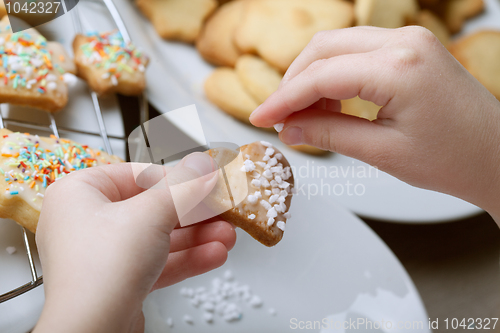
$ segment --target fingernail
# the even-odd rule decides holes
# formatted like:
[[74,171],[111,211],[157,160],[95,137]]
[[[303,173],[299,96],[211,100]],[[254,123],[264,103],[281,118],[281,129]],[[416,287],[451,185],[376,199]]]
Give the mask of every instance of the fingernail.
[[261,109],[261,105],[257,107],[251,114],[249,118],[250,120],[257,114],[258,114],[260,109]]
[[207,154],[198,152],[199,153],[194,153],[189,155],[185,160],[183,165],[189,168],[194,170],[201,176],[209,174],[217,170],[217,166],[214,160]]
[[288,145],[298,145],[303,143],[302,138],[302,129],[298,127],[293,126],[287,128],[282,132],[280,134],[280,138],[282,142]]

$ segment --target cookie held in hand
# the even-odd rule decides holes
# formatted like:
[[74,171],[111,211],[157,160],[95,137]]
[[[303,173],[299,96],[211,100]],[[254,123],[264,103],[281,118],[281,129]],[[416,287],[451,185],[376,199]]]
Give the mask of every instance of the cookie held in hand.
[[8,218],[12,219],[22,226],[35,233],[46,188],[59,179],[69,173],[85,168],[108,164],[123,162],[119,158],[77,143],[73,141],[64,139],[41,137],[24,133],[14,133],[6,129],[0,129],[0,171],[2,175],[0,182],[0,218]]
[[[207,198],[206,202],[209,207],[220,210],[222,205],[233,203],[232,208],[220,214],[222,218],[243,229],[254,238],[266,246],[274,246],[282,239],[287,220],[291,217],[289,211],[294,183],[294,178],[289,164],[284,155],[269,143],[264,141],[259,141],[241,147],[240,152],[226,148],[215,148],[208,151],[211,156],[225,172],[227,179],[227,186],[222,172],[218,173],[220,178],[211,194]],[[243,163],[229,163],[237,158],[241,151],[243,158]],[[229,194],[227,188],[231,189]]]

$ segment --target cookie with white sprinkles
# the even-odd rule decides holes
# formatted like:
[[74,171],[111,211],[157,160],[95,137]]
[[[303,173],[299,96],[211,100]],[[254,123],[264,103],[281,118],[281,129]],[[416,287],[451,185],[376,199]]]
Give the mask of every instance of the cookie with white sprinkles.
[[[208,152],[220,166],[224,168],[229,190],[224,189],[225,183],[221,178],[211,194],[212,205],[227,206],[231,208],[219,215],[224,219],[243,229],[258,241],[267,246],[274,246],[282,239],[287,220],[292,216],[289,211],[294,183],[294,179],[290,165],[281,152],[266,141],[259,141],[241,147],[240,151],[243,158],[237,161],[238,151],[222,148],[212,149]],[[228,163],[234,160],[238,163]]]

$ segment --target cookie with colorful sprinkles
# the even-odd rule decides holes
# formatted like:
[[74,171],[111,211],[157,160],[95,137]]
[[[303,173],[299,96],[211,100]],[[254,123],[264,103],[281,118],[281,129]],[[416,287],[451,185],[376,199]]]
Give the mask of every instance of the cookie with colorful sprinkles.
[[[74,82],[73,75],[65,72],[64,67],[68,68],[71,61],[61,46],[57,45],[58,52],[58,59],[53,59],[53,49],[56,45],[54,42],[50,49],[46,39],[33,28],[16,33],[12,33],[7,16],[0,21],[0,103],[9,103],[34,107],[51,112],[59,111],[67,104],[68,96],[67,81]],[[61,58],[65,58],[67,62],[62,63]]]
[[72,172],[90,167],[123,162],[120,158],[75,142],[67,139],[59,139],[53,136],[49,138],[25,133],[15,133],[5,129],[0,129],[0,171],[1,175],[0,186],[0,218],[8,218],[12,219],[29,230],[35,232],[46,189],[57,180]]
[[78,73],[80,77],[87,81],[92,90],[101,95],[115,92],[125,95],[140,95],[146,86],[145,69],[149,61],[148,57],[131,43],[125,43],[119,32],[105,32],[101,33],[93,32],[85,35],[78,34],[73,41],[73,46]]
[[[276,245],[283,237],[287,220],[291,218],[289,210],[293,193],[294,179],[290,164],[279,150],[266,141],[259,141],[240,147],[243,159],[237,160],[239,152],[235,150],[224,148],[218,148],[212,149],[207,152],[216,161],[218,165],[224,168],[227,179],[227,188],[225,183],[223,174],[219,173],[220,179],[209,196],[204,201],[209,207],[218,211],[225,211],[219,216],[241,228],[261,243],[269,247]],[[225,210],[227,206],[232,208]]]

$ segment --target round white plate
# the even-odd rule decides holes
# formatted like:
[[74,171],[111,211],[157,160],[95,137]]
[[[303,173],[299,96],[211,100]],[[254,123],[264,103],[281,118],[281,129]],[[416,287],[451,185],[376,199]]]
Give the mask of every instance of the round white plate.
[[[149,99],[160,112],[168,112],[187,105],[196,104],[206,132],[212,131],[214,136],[226,141],[243,144],[257,140],[267,140],[283,149],[297,168],[308,168],[310,176],[315,167],[327,168],[334,167],[339,169],[340,175],[303,178],[303,183],[311,183],[308,194],[313,196],[317,188],[320,194],[321,185],[325,184],[323,194],[330,188],[330,197],[360,215],[381,220],[408,223],[427,223],[447,221],[463,218],[480,213],[481,209],[459,199],[442,194],[412,187],[382,172],[366,177],[361,174],[352,174],[352,168],[368,170],[368,166],[356,160],[336,154],[323,158],[298,154],[280,144],[275,135],[264,132],[241,123],[217,109],[205,100],[203,92],[203,82],[214,68],[201,59],[194,47],[179,43],[168,42],[161,39],[149,23],[132,4],[129,0],[115,0],[129,28],[133,40],[151,56],[152,60],[147,73]],[[493,0],[486,0],[487,7],[484,14],[468,22],[464,31],[469,32],[483,28],[500,28],[500,2]],[[357,194],[349,195],[348,187],[359,185]],[[335,186],[336,192],[331,194]]]
[[[355,321],[362,319],[374,322],[391,321],[395,329],[382,331],[361,329],[360,332],[429,332],[426,313],[416,289],[402,266],[387,246],[357,217],[328,198],[322,197],[310,201],[305,197],[294,197],[291,208],[292,218],[289,222],[283,240],[273,248],[265,247],[240,230],[235,248],[230,253],[227,263],[221,268],[151,294],[146,301],[144,308],[148,333],[187,332],[291,332],[296,325],[307,325],[307,321],[327,321],[323,330],[311,330],[315,332],[345,332],[341,330],[327,330],[333,323]],[[216,314],[213,324],[208,324],[202,319],[203,311],[191,305],[190,300],[180,295],[181,287],[196,288],[203,286],[210,289],[213,278],[222,278],[226,270],[231,270],[238,283],[249,285],[253,293],[263,300],[262,308],[253,308],[245,302],[237,303],[242,309],[243,315],[240,321],[228,323]],[[423,322],[419,329],[396,329],[397,323],[414,322]],[[182,317],[187,314],[195,320],[193,325],[185,323]],[[174,325],[171,329],[167,323],[167,318],[173,318]],[[269,307],[276,310],[276,316],[269,315]]]
[[[0,295],[31,281],[30,269],[23,242],[21,228],[13,221],[0,219]],[[41,286],[12,300],[0,304],[0,333],[25,333],[33,328],[41,312],[44,300],[43,286]],[[65,109],[55,115],[56,122],[59,127],[82,130],[94,133],[99,133],[98,125],[87,85],[83,81],[79,80],[78,84],[69,90],[69,102]],[[38,28],[43,35],[47,36],[49,40],[55,40],[61,42],[70,53],[72,40],[75,33],[71,15],[65,15]],[[106,30],[113,29],[106,11],[102,5],[82,2],[78,7],[82,14],[82,23],[86,29],[97,29]],[[108,134],[120,137],[124,137],[123,121],[116,97],[100,98],[100,103]],[[2,116],[16,120],[23,120],[42,125],[49,125],[49,119],[46,112],[24,107],[9,106]],[[61,131],[60,135],[97,148],[103,146],[102,139],[98,136],[83,134],[70,134]],[[110,142],[114,153],[122,158],[125,158],[125,144],[122,140],[111,139]],[[14,131],[26,131],[47,136],[48,132],[32,130],[23,127],[7,126]],[[43,274],[39,266],[33,235],[30,232],[31,247],[35,250],[35,258],[39,275]],[[18,250],[10,256],[5,249],[12,245]]]

